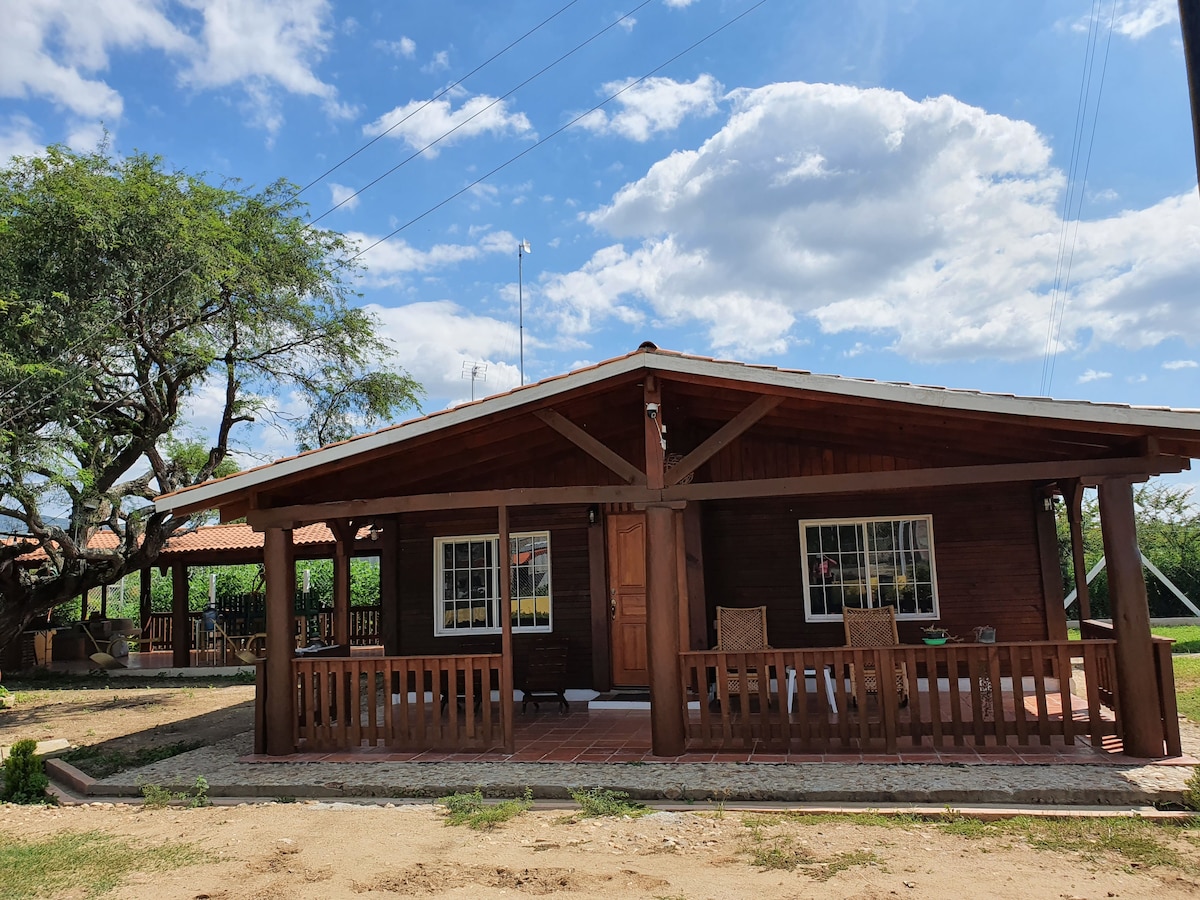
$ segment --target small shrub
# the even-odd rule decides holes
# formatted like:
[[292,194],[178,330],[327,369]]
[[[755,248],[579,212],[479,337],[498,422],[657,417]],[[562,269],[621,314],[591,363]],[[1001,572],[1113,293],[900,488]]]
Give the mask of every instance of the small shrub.
[[504,800],[489,805],[485,803],[480,788],[467,794],[461,792],[437,799],[437,803],[445,807],[447,814],[446,825],[465,825],[476,830],[488,830],[525,812],[532,806],[532,792],[528,787],[521,798]]
[[189,808],[198,808],[210,806],[211,802],[208,796],[209,783],[202,775],[197,777],[191,790],[175,793],[156,784],[145,784],[142,788],[144,808],[159,809],[164,808],[175,802],[181,802]]
[[581,815],[587,818],[598,817],[639,817],[652,811],[640,802],[630,800],[628,793],[598,787],[593,789],[571,790],[571,798],[581,806]]
[[1200,812],[1200,768],[1196,768],[1186,782],[1185,789],[1183,796],[1183,802],[1186,807],[1191,810]]
[[146,808],[156,809],[165,808],[171,803],[174,797],[171,791],[167,790],[156,784],[147,784],[142,787],[143,799],[143,806]]
[[38,804],[51,802],[46,793],[49,784],[41,759],[36,753],[37,742],[29,738],[16,742],[12,747],[7,758],[4,762],[4,788],[0,798],[8,802],[23,804]]
[[795,869],[799,865],[810,862],[812,858],[810,851],[792,846],[790,839],[777,839],[769,845],[765,844],[757,845],[751,848],[750,854],[753,865],[766,870],[782,870],[789,871]]

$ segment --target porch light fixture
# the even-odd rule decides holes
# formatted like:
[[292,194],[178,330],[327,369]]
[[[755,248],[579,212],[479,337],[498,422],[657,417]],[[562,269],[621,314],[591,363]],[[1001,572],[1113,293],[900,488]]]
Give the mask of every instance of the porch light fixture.
[[593,504],[588,507],[587,513],[587,517],[589,525],[595,525],[599,520],[599,508],[597,504]]
[[369,539],[372,541],[378,541],[380,536],[382,533],[382,528],[373,521],[369,528]]

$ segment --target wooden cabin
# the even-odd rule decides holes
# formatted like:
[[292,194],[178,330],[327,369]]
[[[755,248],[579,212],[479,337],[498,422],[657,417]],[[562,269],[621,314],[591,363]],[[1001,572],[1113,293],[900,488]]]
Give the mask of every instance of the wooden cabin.
[[[512,750],[514,691],[531,666],[565,651],[566,688],[648,688],[654,755],[674,757],[690,750],[756,746],[819,750],[998,742],[1122,741],[1128,755],[1154,757],[1180,753],[1168,643],[1152,639],[1134,525],[1132,485],[1156,474],[1180,472],[1200,449],[1200,413],[1052,400],[835,377],[684,355],[645,345],[628,355],[158,498],[156,508],[180,515],[212,508],[265,533],[268,651],[259,676],[258,750],[270,754],[364,747]],[[382,657],[296,656],[291,615],[296,528],[326,522],[335,538],[335,636],[349,644],[349,558],[357,529],[372,527],[380,551]],[[1053,503],[1063,501],[1076,525],[1083,486],[1098,486],[1114,619],[1112,626],[1089,625],[1084,641],[1067,641]],[[769,648],[715,649],[717,608],[765,607]],[[847,648],[843,607],[895,609],[898,642]],[[921,630],[936,623],[968,641],[929,647]],[[906,682],[882,676],[872,690],[860,672],[904,673]],[[994,627],[997,643],[973,642],[977,626]],[[1083,565],[1081,537],[1075,527],[1075,571]]]

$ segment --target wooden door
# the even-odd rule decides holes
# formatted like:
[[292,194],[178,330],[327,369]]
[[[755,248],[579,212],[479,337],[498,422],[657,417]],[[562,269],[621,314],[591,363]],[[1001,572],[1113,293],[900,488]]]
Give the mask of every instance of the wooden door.
[[648,684],[646,626],[646,563],[644,514],[618,514],[608,516],[608,569],[610,596],[612,683],[616,686],[644,686]]

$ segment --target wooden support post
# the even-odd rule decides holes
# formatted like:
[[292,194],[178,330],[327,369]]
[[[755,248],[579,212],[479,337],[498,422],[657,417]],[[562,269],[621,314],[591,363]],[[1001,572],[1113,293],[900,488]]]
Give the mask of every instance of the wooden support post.
[[108,619],[107,608],[107,604],[108,584],[101,584],[101,592],[100,609],[101,619]]
[[171,568],[172,576],[172,665],[177,668],[191,666],[192,633],[190,625],[188,589],[188,567],[181,563],[174,563]]
[[690,627],[683,632],[691,638],[686,648],[690,650],[701,650],[709,647],[707,603],[705,589],[702,531],[702,503],[690,502],[682,512],[683,543],[685,558],[687,609],[686,617]]
[[1136,532],[1132,482],[1126,479],[1110,479],[1099,483],[1099,498],[1104,548],[1107,564],[1109,595],[1115,641],[1116,681],[1123,724],[1124,752],[1133,757],[1150,758],[1163,756],[1164,735],[1160,712],[1161,707],[1149,621],[1147,596]]
[[81,604],[81,621],[85,623],[88,619],[89,611],[89,590],[85,590],[80,594]]
[[669,505],[651,504],[646,509],[647,622],[648,670],[651,705],[652,753],[658,756],[680,756],[685,750],[682,688],[678,669],[680,648],[677,544],[675,532],[675,512]]
[[291,529],[266,529],[264,537],[264,564],[266,583],[266,656],[264,672],[267,692],[270,701],[265,710],[266,739],[263,745],[268,755],[286,755],[295,751],[293,732],[296,726],[296,686],[293,674],[293,661],[295,654],[295,563]]
[[[500,585],[501,652],[502,656],[500,679],[500,702],[506,753],[515,753],[515,738],[513,730],[513,667],[511,585],[512,554],[510,549],[508,508],[501,505],[498,509],[498,545]],[[483,689],[490,692],[490,684],[485,683]]]
[[139,625],[141,629],[141,633],[139,646],[142,650],[149,651],[153,650],[151,635],[151,619],[152,609],[151,594],[152,568],[145,567],[140,570],[139,593]]
[[610,603],[607,585],[607,561],[605,545],[605,521],[597,506],[596,522],[589,524],[588,531],[589,586],[590,594],[592,678],[592,689],[602,693],[611,689],[610,611]]
[[1055,516],[1051,495],[1038,488],[1034,493],[1033,499],[1042,581],[1042,591],[1047,629],[1047,639],[1052,640],[1067,640],[1067,632],[1062,575],[1059,555]]
[[376,520],[375,524],[383,529],[378,541],[380,553],[379,575],[380,581],[380,630],[385,656],[395,656],[400,654],[399,604],[401,600],[399,589],[399,579],[400,525],[398,516],[386,519]]
[[350,563],[356,529],[349,520],[334,520],[328,523],[335,540],[333,563],[333,642],[347,649],[351,644],[350,626],[351,572]]
[[1079,618],[1081,622],[1091,618],[1089,590],[1082,526],[1082,506],[1084,487],[1081,480],[1076,479],[1063,484],[1063,490],[1070,530],[1072,563],[1079,610]]

